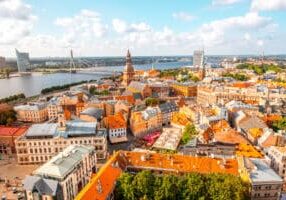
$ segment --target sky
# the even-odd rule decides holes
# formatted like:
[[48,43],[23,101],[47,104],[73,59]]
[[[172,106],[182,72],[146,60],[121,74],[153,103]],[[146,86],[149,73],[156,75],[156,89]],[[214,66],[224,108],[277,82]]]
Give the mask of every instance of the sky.
[[15,57],[15,48],[21,51],[29,52],[31,57],[46,57],[69,56],[69,50],[73,49],[75,57],[80,56],[124,56],[128,47],[132,54],[138,56],[177,55],[192,55],[195,49],[204,49],[207,55],[244,55],[249,54],[260,55],[264,52],[266,54],[286,54],[286,0],[172,0],[65,0],[0,0],[0,56]]

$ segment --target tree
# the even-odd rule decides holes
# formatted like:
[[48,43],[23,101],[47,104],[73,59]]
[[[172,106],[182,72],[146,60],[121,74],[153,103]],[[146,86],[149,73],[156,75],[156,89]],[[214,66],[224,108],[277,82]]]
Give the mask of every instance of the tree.
[[242,182],[240,178],[232,175],[215,173],[205,175],[197,173],[192,173],[181,176],[169,175],[155,175],[148,171],[142,171],[135,175],[132,175],[127,173],[123,173],[117,182],[115,192],[115,199],[118,200],[157,200],[175,200],[179,199],[186,200],[223,200],[227,199],[238,200],[244,200],[249,199],[249,185]]
[[196,173],[191,173],[187,175],[179,180],[178,184],[182,191],[180,194],[180,199],[192,200],[203,199],[206,193],[205,184],[204,186],[205,178],[205,177],[200,174]]
[[277,121],[274,121],[272,125],[273,129],[276,131],[281,130],[286,130],[286,117],[283,117],[283,118]]
[[198,131],[197,133],[195,126],[193,124],[189,124],[185,126],[183,134],[181,141],[181,145],[182,143],[183,145],[188,143],[194,136],[198,134]]
[[153,197],[154,193],[154,186],[155,178],[151,171],[140,171],[135,177],[132,183],[136,187],[135,192],[136,190],[136,195],[138,199],[145,196],[149,199],[150,199]]
[[116,191],[115,189],[116,196],[115,196],[117,200],[125,199],[126,200],[136,200],[135,195],[135,188],[132,183],[134,176],[128,173],[123,173],[120,177],[118,181],[117,180]]
[[150,98],[150,97],[145,100],[145,105],[148,106],[153,106],[151,107],[156,106],[159,104],[159,100],[156,98]]

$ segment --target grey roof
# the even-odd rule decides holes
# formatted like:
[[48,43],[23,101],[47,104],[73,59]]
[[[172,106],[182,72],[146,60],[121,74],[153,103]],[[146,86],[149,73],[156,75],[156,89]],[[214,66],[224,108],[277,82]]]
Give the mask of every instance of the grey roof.
[[276,174],[276,172],[267,165],[262,159],[252,158],[250,160],[254,166],[253,165],[252,169],[250,165],[247,166],[250,168],[250,176],[252,183],[267,182],[280,182],[282,183],[283,181],[280,176]]
[[45,137],[43,136],[53,137],[56,133],[57,129],[57,125],[56,123],[53,123],[49,124],[34,124],[30,127],[26,133],[26,137],[38,137],[40,136]]
[[87,115],[94,117],[98,120],[102,118],[103,116],[103,111],[104,113],[103,109],[95,108],[89,107],[91,108],[88,108],[82,111],[80,114]]
[[146,85],[147,84],[136,81],[133,81],[129,84],[128,88],[131,88],[137,90],[138,92],[142,92],[144,89]]
[[70,121],[66,123],[66,130],[62,131],[57,130],[57,135],[60,135],[64,137],[74,136],[83,135],[81,136],[85,135],[96,134],[96,129],[97,123],[95,122],[90,122],[74,121]]
[[15,111],[22,110],[31,110],[36,111],[41,110],[47,107],[48,103],[44,102],[38,102],[34,103],[30,103],[26,105],[22,105],[16,106],[14,108]]
[[147,120],[155,116],[160,112],[158,108],[154,107],[155,108],[151,107],[148,107],[147,109],[142,112],[143,116],[144,119]]
[[249,116],[251,117],[247,117],[240,122],[239,127],[245,131],[246,132],[248,132],[249,129],[254,128],[259,128],[263,129],[268,127],[267,126],[261,119],[256,116]]
[[174,102],[165,102],[167,103],[160,104],[159,107],[162,113],[168,113],[173,112],[178,110],[178,105]]
[[40,176],[28,176],[24,179],[23,183],[24,185],[24,189],[28,191],[35,191],[35,190],[41,195],[45,195],[56,196],[57,192],[58,189],[59,191],[59,185],[58,181],[48,179],[39,177]]
[[68,121],[66,124],[66,129],[64,130],[58,130],[58,124],[56,123],[52,123],[46,124],[48,123],[36,124],[32,125],[28,130],[25,135],[25,137],[55,137],[59,136],[64,137],[82,136],[89,135],[99,136],[103,136],[105,135],[104,131],[96,131],[97,123],[98,122],[89,122],[79,121],[73,120],[75,121]]
[[94,147],[92,146],[76,145],[70,145],[62,152],[55,156],[50,160],[36,170],[34,173],[36,175],[47,177],[60,180],[64,179],[70,172],[72,172],[79,162],[80,163],[82,160],[84,155],[88,154],[93,151],[94,151]]

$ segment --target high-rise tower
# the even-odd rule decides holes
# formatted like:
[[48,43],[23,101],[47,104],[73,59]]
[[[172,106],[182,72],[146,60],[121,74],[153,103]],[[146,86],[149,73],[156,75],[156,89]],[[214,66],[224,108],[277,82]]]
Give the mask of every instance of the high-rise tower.
[[15,52],[16,51],[17,60],[18,72],[21,73],[27,72],[27,69],[30,69],[30,64],[29,53],[27,53],[19,52],[16,48]]
[[123,74],[123,80],[122,84],[125,86],[128,86],[131,81],[133,80],[135,72],[134,73],[134,69],[132,63],[130,51],[128,49],[126,59],[126,64]]

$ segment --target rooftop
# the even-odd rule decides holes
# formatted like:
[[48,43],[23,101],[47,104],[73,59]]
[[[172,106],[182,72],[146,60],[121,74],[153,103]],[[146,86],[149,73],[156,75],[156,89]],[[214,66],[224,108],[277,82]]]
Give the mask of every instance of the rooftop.
[[24,180],[23,182],[25,190],[30,191],[35,191],[35,190],[41,195],[47,195],[56,196],[56,194],[59,189],[59,185],[57,181],[43,178],[36,176],[27,176]]
[[127,128],[127,123],[122,114],[120,113],[119,113],[115,115],[110,115],[105,118],[108,128],[111,129]]
[[156,141],[153,146],[153,147],[157,148],[173,150],[176,150],[178,146],[182,136],[182,132],[180,128],[164,128],[162,133],[158,139]]
[[70,145],[60,153],[47,162],[36,170],[35,170],[34,174],[40,176],[46,177],[50,177],[56,179],[61,179],[63,178],[72,171],[77,164],[81,161],[82,161],[84,155],[88,154],[94,150],[94,147],[90,146],[76,145]]
[[280,182],[282,183],[283,181],[280,176],[276,174],[274,170],[273,170],[261,159],[253,158],[249,158],[250,162],[247,163],[246,166],[249,171],[250,174],[250,178],[253,184],[257,183],[266,182]]
[[22,105],[16,106],[15,105],[14,110],[18,111],[19,110],[23,110],[36,111],[41,110],[47,107],[48,104],[45,102],[38,102],[36,103],[31,103],[26,105]]
[[0,136],[20,136],[26,132],[28,128],[29,127],[16,127],[4,126],[0,126]]

